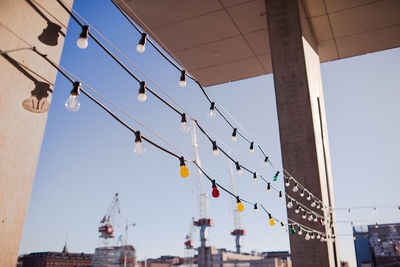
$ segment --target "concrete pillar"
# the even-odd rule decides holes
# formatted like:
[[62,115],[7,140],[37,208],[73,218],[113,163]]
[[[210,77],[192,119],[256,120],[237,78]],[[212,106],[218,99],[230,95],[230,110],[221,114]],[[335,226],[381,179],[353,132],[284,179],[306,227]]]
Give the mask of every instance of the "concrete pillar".
[[[46,122],[48,109],[57,71],[36,54],[29,50],[19,50],[0,57],[1,80],[0,85],[0,266],[9,267],[16,266],[17,257],[32,186]],[[35,0],[39,5],[25,0],[2,0],[0,6],[0,50],[4,51],[12,49],[34,46],[56,62],[60,60],[66,30],[61,24],[68,25],[69,16],[55,1]],[[65,0],[71,7],[74,0]],[[53,18],[50,13],[59,20]]]
[[[327,205],[334,207],[329,150],[324,103],[323,99],[319,57],[317,52],[315,39],[306,19],[300,2],[296,0],[266,0],[266,9],[271,51],[280,133],[283,167],[312,193]],[[290,235],[291,256],[294,267],[305,266],[339,266],[335,243],[330,240],[323,244],[317,239],[306,241],[303,235]],[[288,210],[288,217],[302,224],[331,235],[335,232],[334,227],[324,226],[302,219],[300,214],[295,214],[293,208]],[[286,192],[319,214],[325,214],[320,210],[310,207],[310,201],[300,197],[298,193],[293,193],[290,186]],[[329,210],[324,212],[329,215]]]

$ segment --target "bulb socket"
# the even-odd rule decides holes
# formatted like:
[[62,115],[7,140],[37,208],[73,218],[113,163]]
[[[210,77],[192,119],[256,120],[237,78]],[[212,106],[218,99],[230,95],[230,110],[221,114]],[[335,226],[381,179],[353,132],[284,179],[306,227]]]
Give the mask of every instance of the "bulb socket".
[[215,110],[215,102],[211,102],[210,110]]
[[236,137],[237,133],[237,128],[234,128],[233,130],[232,137]]
[[138,44],[143,45],[145,45],[147,38],[147,34],[146,33],[142,33],[141,35],[141,39],[140,39]]
[[256,202],[254,205],[254,210],[258,210],[258,207]]
[[239,162],[238,161],[234,164],[236,164],[236,169],[237,171],[241,170],[241,168]]
[[270,183],[268,181],[267,186],[267,190],[270,191],[271,189]]
[[250,150],[254,150],[254,142],[251,142],[250,146]]
[[236,196],[236,199],[237,203],[241,203],[239,196]]
[[217,151],[218,149],[218,145],[217,147],[216,141],[212,141],[212,147],[213,151]]
[[140,131],[136,131],[135,136],[135,143],[142,143],[141,132]]
[[146,92],[145,86],[146,87],[145,83],[146,85],[145,81],[141,81],[140,83],[139,94],[145,94]]
[[186,166],[185,161],[183,156],[182,156],[179,158],[180,162],[180,166]]
[[181,115],[181,123],[186,123],[187,122],[186,115],[187,114],[183,113]]
[[73,84],[73,87],[70,93],[71,95],[75,96],[79,96],[80,93],[81,83],[77,81],[76,80]]
[[180,81],[186,81],[186,71],[184,70],[181,71]]
[[89,26],[85,25],[83,27],[82,25],[82,30],[80,34],[80,38],[88,39],[89,31],[90,27],[89,29]]
[[255,171],[253,174],[253,179],[257,179],[257,173]]
[[264,163],[267,164],[269,159],[267,155],[264,160]]

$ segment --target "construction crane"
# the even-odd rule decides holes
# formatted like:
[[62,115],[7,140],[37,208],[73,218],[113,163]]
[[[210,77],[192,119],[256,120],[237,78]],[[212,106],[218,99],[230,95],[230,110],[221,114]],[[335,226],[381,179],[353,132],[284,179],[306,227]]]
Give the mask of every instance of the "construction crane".
[[190,226],[188,232],[185,238],[184,247],[184,258],[186,259],[193,258],[195,253],[194,245],[193,240],[195,232],[194,219],[193,217]]
[[[231,233],[232,236],[235,236],[235,240],[236,250],[237,253],[241,253],[241,237],[245,235],[245,231],[246,230],[242,229],[240,213],[237,209],[236,206],[236,201],[233,201],[232,204],[234,223],[235,228]],[[236,186],[234,181],[234,177],[232,164],[230,159],[227,159],[228,162],[229,178],[231,192],[236,195]]]
[[114,239],[114,228],[115,222],[117,218],[120,214],[120,209],[118,193],[116,193],[106,212],[104,216],[100,222],[100,228],[99,226],[98,231],[100,234],[99,239],[100,237],[100,243],[106,245],[108,245],[109,241],[110,240]]
[[[194,178],[195,182],[196,195],[198,196],[199,212],[199,218],[197,221],[193,221],[193,224],[198,227],[200,227],[200,247],[206,247],[206,245],[208,234],[208,227],[213,227],[213,220],[208,217],[208,195],[204,192],[204,188],[201,177],[202,173],[199,168]],[[193,120],[191,129],[192,139],[192,144],[197,164],[201,167],[201,164],[199,156],[195,122]]]
[[128,244],[128,232],[129,228],[136,226],[136,223],[129,224],[128,220],[126,220],[125,228],[125,232],[119,236],[118,243],[119,244],[124,245],[122,246],[127,246]]

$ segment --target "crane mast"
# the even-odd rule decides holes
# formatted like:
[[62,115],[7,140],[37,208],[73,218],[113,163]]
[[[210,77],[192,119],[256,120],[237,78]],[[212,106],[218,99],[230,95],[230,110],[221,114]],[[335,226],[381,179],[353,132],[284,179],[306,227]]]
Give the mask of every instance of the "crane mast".
[[100,222],[100,228],[99,226],[98,231],[100,234],[99,239],[100,237],[100,243],[104,245],[108,245],[109,240],[113,240],[114,238],[114,234],[115,222],[117,218],[120,214],[120,210],[119,199],[118,193],[116,193],[106,212],[104,216]]
[[[241,253],[241,237],[245,235],[245,231],[242,227],[240,213],[237,209],[236,206],[236,201],[233,201],[231,206],[233,210],[234,225],[235,229],[231,232],[231,235],[235,236],[235,240],[236,250],[237,253]],[[227,159],[228,165],[229,177],[229,181],[231,192],[236,195],[236,186],[234,181],[234,177],[232,163],[230,159]]]
[[[195,180],[195,185],[196,193],[198,197],[199,213],[199,218],[197,221],[193,221],[193,224],[198,227],[200,227],[200,237],[201,247],[206,247],[206,245],[208,234],[208,227],[213,227],[213,220],[208,217],[208,195],[204,192],[204,188],[201,177],[202,173],[199,168],[194,178]],[[197,164],[201,167],[200,157],[199,156],[195,122],[193,120],[191,129],[192,141],[192,146],[194,151],[195,157]]]

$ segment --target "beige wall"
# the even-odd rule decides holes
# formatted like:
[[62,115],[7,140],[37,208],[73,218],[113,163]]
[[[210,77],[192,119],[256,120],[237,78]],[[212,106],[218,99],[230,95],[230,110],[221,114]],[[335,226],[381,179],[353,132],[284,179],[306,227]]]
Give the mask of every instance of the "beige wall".
[[[47,112],[41,113],[34,113],[23,108],[22,102],[31,97],[31,91],[40,87],[33,93],[46,92],[46,84],[50,84],[49,88],[52,89],[57,73],[55,69],[50,66],[41,58],[31,51],[27,50],[13,52],[8,55],[17,62],[12,63],[4,57],[0,55],[0,71],[1,75],[0,90],[0,267],[15,266],[29,200],[47,117]],[[59,62],[62,50],[64,38],[61,34],[57,39],[58,44],[46,45],[38,39],[47,25],[47,20],[43,17],[24,0],[1,0],[0,9],[0,47],[2,51],[34,45],[53,60]],[[42,13],[48,20],[61,26],[61,30],[65,35],[66,31],[61,24],[68,25],[69,16],[55,1],[43,0],[34,0],[55,16],[60,22],[51,17],[46,11],[39,7]],[[28,70],[26,75],[14,65],[24,65],[44,78],[44,80]],[[74,0],[64,0],[71,6]],[[50,103],[51,92],[47,99]]]

